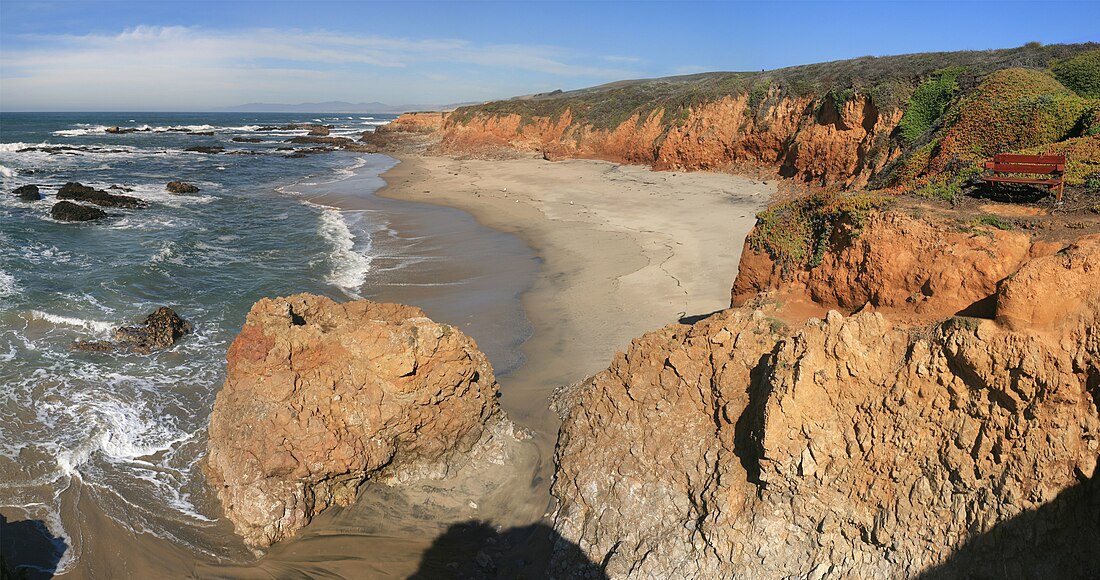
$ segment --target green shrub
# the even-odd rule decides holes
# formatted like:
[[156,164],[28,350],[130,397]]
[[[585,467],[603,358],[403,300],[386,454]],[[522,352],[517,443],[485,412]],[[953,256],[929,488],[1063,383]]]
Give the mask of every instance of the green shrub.
[[1054,75],[1061,83],[1081,96],[1096,98],[1100,98],[1100,49],[1081,53],[1072,57],[1055,62],[1051,68]]
[[874,209],[887,206],[895,200],[892,196],[866,193],[843,194],[839,193],[821,193],[776,204],[757,214],[757,223],[747,240],[751,248],[757,251],[766,252],[787,271],[793,268],[808,267],[812,268],[820,265],[834,235],[842,227],[852,236],[858,236],[869,213]]
[[943,115],[958,89],[957,78],[967,70],[963,67],[952,67],[940,71],[917,87],[911,96],[899,125],[902,137],[907,143],[912,143],[931,127],[933,123]]
[[1001,230],[1012,230],[1016,227],[1011,222],[1007,222],[994,215],[984,215],[974,220],[974,226],[991,226]]

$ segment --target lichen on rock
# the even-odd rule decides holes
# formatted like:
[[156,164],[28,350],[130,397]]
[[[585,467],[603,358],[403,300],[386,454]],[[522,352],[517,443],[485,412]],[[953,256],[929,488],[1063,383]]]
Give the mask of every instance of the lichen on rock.
[[349,505],[366,479],[393,483],[428,477],[443,477],[463,463],[467,454],[507,422],[497,404],[497,384],[490,364],[472,340],[453,327],[431,321],[418,308],[363,300],[341,304],[320,296],[301,294],[284,298],[262,299],[253,306],[242,330],[227,353],[228,377],[214,404],[209,431],[209,450],[204,469],[236,531],[252,546],[266,546],[290,536],[330,505]]

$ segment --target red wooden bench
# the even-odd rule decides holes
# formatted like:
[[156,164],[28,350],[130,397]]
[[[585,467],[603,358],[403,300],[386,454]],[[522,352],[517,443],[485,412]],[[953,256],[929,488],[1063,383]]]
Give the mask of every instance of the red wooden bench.
[[[1064,155],[1041,155],[997,154],[992,161],[985,162],[984,168],[992,172],[981,177],[983,181],[994,183],[1009,183],[1026,184],[1047,186],[1049,190],[1055,191],[1057,201],[1061,202],[1064,186],[1064,178],[1066,159]],[[1032,175],[1031,177],[1011,176],[1011,175]],[[1047,176],[1039,179],[1033,175]]]

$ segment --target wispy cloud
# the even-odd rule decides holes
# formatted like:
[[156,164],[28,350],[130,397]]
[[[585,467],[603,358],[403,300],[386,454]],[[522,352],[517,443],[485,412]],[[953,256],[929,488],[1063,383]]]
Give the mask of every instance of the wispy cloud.
[[[629,57],[591,57],[552,46],[511,44],[481,44],[459,39],[410,39],[301,30],[261,29],[222,31],[183,27],[139,26],[114,35],[37,35],[8,40],[0,59],[0,107],[24,108],[35,103],[55,103],[54,107],[83,106],[144,107],[215,106],[245,100],[291,99],[296,100],[357,99],[467,100],[530,92],[530,83],[559,84],[597,82],[638,76],[640,72],[622,67],[637,62]],[[461,83],[463,95],[437,81],[442,76],[460,76],[471,82]]]

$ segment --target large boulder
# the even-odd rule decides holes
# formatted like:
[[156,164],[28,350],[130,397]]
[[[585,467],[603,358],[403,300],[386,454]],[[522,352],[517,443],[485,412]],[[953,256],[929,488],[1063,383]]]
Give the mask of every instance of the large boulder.
[[103,211],[97,208],[74,203],[69,201],[59,201],[50,210],[51,217],[57,221],[76,222],[89,221],[105,217],[107,214]]
[[114,194],[75,182],[68,182],[60,188],[57,195],[58,199],[69,199],[87,202],[106,207],[134,209],[146,207],[147,203],[143,200],[134,197]]
[[284,298],[262,299],[253,306],[242,330],[227,353],[227,379],[214,404],[209,427],[209,450],[204,469],[236,531],[252,546],[265,546],[292,535],[328,506],[351,504],[360,485],[367,480],[394,482],[446,475],[465,462],[466,455],[496,426],[505,421],[497,403],[497,385],[490,364],[472,340],[453,327],[431,321],[418,308],[363,300],[341,304],[320,296],[301,294]]
[[42,199],[38,186],[33,184],[29,185],[26,185],[16,188],[12,193],[24,201],[36,201]]

